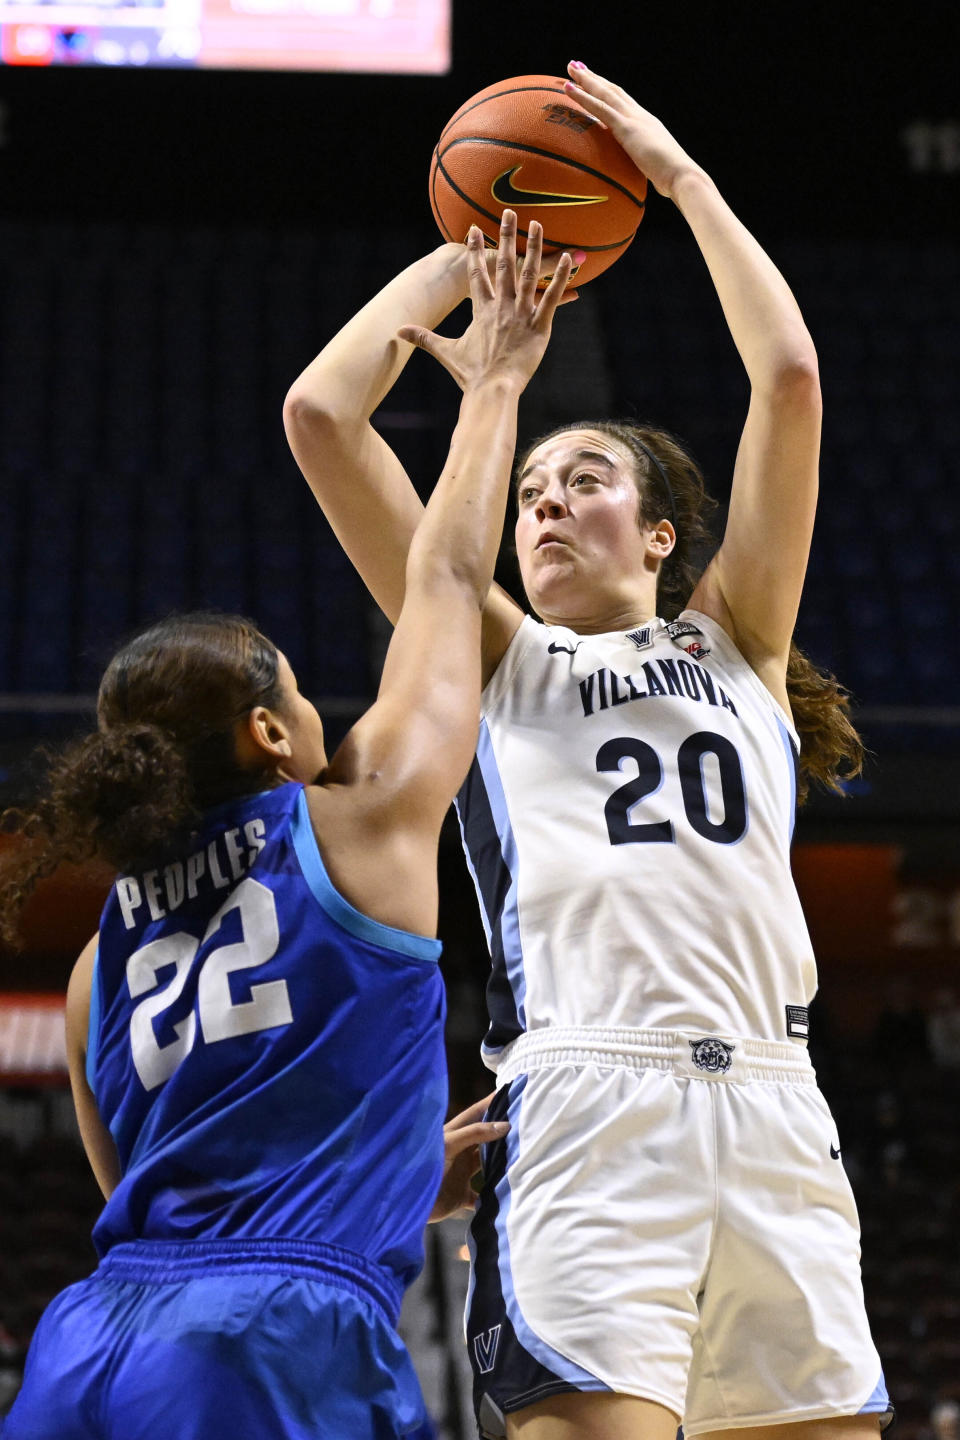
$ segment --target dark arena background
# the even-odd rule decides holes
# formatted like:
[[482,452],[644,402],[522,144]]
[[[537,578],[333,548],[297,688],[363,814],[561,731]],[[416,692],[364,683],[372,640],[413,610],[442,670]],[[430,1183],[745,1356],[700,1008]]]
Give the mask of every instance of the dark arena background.
[[[281,643],[335,739],[372,698],[386,635],[287,452],[280,415],[285,389],[331,334],[396,270],[438,242],[426,194],[431,148],[445,120],[477,89],[512,74],[560,73],[571,56],[616,79],[666,122],[781,266],[800,302],[820,354],[825,406],[821,504],[798,639],[849,687],[871,759],[844,799],[813,797],[796,825],[794,865],[821,968],[810,1042],[862,1213],[864,1286],[903,1440],[954,1440],[960,1432],[960,788],[960,12],[956,4],[758,3],[530,7],[455,2],[450,71],[425,74],[210,69],[113,63],[0,64],[0,797],[10,805],[28,789],[32,748],[90,727],[97,675],[118,640],[142,622],[175,609],[208,605],[252,614]],[[64,1070],[61,1003],[72,959],[93,930],[109,875],[82,871],[56,875],[31,902],[22,953],[0,955],[0,1413],[12,1401],[30,1334],[47,1299],[94,1263],[89,1231],[99,1200],[76,1139]],[[558,334],[520,412],[526,435],[574,415],[627,413],[652,418],[688,438],[722,500],[745,410],[746,382],[694,243],[671,205],[654,195],[631,251],[557,318]],[[443,1437],[468,1436],[459,1312],[463,1289],[462,1228],[450,1221],[429,1234],[427,1266],[403,1322]],[[479,1061],[486,955],[453,821],[444,839],[442,924],[454,1109],[491,1088]],[[376,421],[425,494],[441,468],[458,398],[452,382],[430,358],[416,355]]]

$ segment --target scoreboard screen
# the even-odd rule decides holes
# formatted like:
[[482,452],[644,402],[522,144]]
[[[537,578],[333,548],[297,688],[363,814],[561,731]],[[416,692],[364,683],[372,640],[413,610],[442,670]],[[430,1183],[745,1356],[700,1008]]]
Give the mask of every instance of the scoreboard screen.
[[450,0],[0,0],[0,61],[8,65],[214,68],[218,69],[433,74],[445,73],[450,63]]

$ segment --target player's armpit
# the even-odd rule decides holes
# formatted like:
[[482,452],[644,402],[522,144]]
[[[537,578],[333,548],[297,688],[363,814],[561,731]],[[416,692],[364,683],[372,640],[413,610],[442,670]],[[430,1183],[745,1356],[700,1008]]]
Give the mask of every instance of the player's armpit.
[[486,686],[493,677],[523,620],[525,611],[495,582],[490,588],[482,613],[481,640],[481,685]]

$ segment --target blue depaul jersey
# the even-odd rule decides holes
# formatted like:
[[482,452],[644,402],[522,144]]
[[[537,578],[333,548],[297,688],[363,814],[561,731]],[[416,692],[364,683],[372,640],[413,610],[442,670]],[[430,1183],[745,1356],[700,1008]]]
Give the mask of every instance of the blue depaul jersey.
[[362,915],[334,889],[323,866],[301,785],[289,784],[209,811],[189,853],[154,871],[119,878],[104,908],[92,992],[87,1074],[102,1117],[115,1141],[123,1177],[93,1231],[101,1257],[116,1243],[134,1239],[193,1240],[295,1239],[349,1249],[409,1284],[422,1262],[422,1231],[441,1179],[447,1083],[443,1043],[444,995],[438,964],[440,942],[387,927]]

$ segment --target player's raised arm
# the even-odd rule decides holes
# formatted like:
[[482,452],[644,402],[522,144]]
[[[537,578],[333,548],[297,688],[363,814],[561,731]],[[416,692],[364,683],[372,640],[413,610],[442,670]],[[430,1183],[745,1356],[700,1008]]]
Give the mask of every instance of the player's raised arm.
[[[284,424],[292,452],[333,530],[378,606],[395,625],[403,602],[407,554],[424,507],[397,456],[373,426],[370,418],[397,380],[416,347],[398,334],[405,325],[431,330],[468,295],[466,246],[448,243],[427,254],[396,276],[335,335],[292,385],[284,403]],[[491,586],[484,616],[483,637],[485,678],[496,667],[522,618],[521,609],[497,586]]]
[[468,295],[466,246],[447,243],[422,258],[396,276],[338,332],[291,386],[284,404],[284,425],[293,454],[340,542],[378,605],[395,624],[403,601],[406,559],[411,539],[424,509],[397,456],[371,425],[372,414],[395,383],[415,348],[397,332],[408,323],[432,329]]
[[694,596],[694,606],[712,615],[733,634],[742,652],[772,688],[781,687],[805,572],[817,498],[821,406],[816,351],[795,299],[777,268],[725,203],[710,177],[689,157],[663,125],[619,88],[573,61],[569,93],[608,126],[658,191],[674,201],[685,217],[702,252],[750,382],[750,404],[736,462],[728,520],[723,543]]
[[515,441],[518,399],[546,348],[554,313],[570,271],[569,255],[562,258],[543,297],[537,294],[542,232],[536,225],[518,277],[515,257],[516,215],[508,210],[503,218],[495,281],[489,277],[479,230],[470,233],[470,284],[475,318],[457,341],[440,337],[423,326],[405,326],[402,337],[423,347],[444,365],[463,389],[460,414],[444,470],[409,547],[403,605],[388,652],[377,702],[349,733],[324,778],[329,785],[364,786],[376,809],[397,826],[405,822],[433,838],[474,753],[479,710],[481,613],[492,578],[507,497]]

